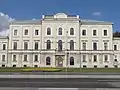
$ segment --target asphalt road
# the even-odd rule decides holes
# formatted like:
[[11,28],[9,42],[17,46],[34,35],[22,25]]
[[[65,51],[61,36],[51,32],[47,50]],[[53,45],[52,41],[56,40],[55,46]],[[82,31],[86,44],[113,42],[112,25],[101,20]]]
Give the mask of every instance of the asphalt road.
[[28,74],[33,75],[67,75],[65,74],[70,75],[120,75],[119,71],[118,73],[116,72],[0,72],[0,75],[30,75]]
[[117,80],[113,79],[98,79],[100,78],[96,79],[98,78],[94,79],[76,79],[78,78],[74,79],[44,79],[46,78],[42,79],[12,79],[8,78],[10,79],[0,79],[0,87],[15,87],[13,88],[17,87],[15,88],[19,87],[18,88],[26,87],[30,88],[28,87],[35,88],[120,88],[120,80],[116,79]]

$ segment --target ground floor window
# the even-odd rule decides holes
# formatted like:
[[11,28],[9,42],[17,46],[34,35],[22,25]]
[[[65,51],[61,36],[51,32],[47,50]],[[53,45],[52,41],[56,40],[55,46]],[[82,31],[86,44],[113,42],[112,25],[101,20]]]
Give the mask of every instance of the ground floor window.
[[108,68],[108,65],[105,65],[105,68]]
[[118,68],[118,66],[116,65],[113,67]]
[[38,67],[38,65],[34,65],[34,67]]
[[97,65],[94,65],[94,68],[97,68]]
[[70,65],[74,65],[74,57],[70,57]]
[[13,67],[16,67],[16,65],[13,65]]
[[83,65],[83,68],[87,68],[87,66],[85,65]]
[[4,63],[2,66],[3,67],[5,67]]
[[51,64],[50,59],[50,57],[46,57],[46,65],[50,65]]
[[27,65],[24,65],[24,67],[27,67]]

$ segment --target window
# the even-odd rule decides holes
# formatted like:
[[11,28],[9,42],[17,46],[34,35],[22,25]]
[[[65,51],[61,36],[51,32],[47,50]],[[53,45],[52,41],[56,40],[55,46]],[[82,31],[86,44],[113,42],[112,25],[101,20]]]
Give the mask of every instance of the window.
[[87,68],[87,66],[85,65],[83,65],[83,68]]
[[83,55],[83,62],[86,62],[86,55]]
[[108,62],[108,55],[105,55],[104,57],[104,61],[107,62]]
[[13,65],[13,67],[16,67],[16,65]]
[[47,28],[47,35],[51,35],[51,28]]
[[16,62],[16,55],[13,55],[13,62]]
[[17,42],[14,42],[13,45],[13,49],[16,50],[17,50]]
[[117,59],[114,59],[115,62],[117,62]]
[[93,50],[97,50],[97,43],[93,43]]
[[34,61],[37,62],[38,62],[38,55],[35,55],[34,57]]
[[5,55],[2,55],[2,62],[6,61],[5,60]]
[[104,30],[104,36],[107,36],[107,30]]
[[35,42],[35,50],[38,50],[38,42]]
[[86,30],[82,30],[82,35],[85,36],[86,36]]
[[22,66],[25,67],[27,67],[27,65]]
[[84,42],[83,41],[82,46],[83,50],[86,50],[86,43]]
[[39,30],[35,30],[35,35],[39,35]]
[[59,28],[58,31],[58,35],[62,35],[62,28]]
[[28,48],[28,42],[24,42],[24,50],[27,50]]
[[51,64],[50,59],[50,57],[46,57],[46,65],[50,65]]
[[97,68],[97,65],[94,65],[94,68]]
[[70,57],[70,65],[74,65],[74,57]]
[[38,65],[34,65],[34,67],[38,67]]
[[97,62],[97,55],[94,55],[93,58],[94,62]]
[[15,28],[14,33],[14,35],[17,35],[17,30]]
[[74,35],[74,28],[70,28],[70,35]]
[[3,44],[3,50],[6,50],[6,44]]
[[62,51],[62,40],[59,40],[58,43],[58,50],[61,51]]
[[24,35],[28,35],[28,29],[25,29],[24,34]]
[[3,67],[5,67],[4,63],[2,66]]
[[116,65],[113,66],[116,68],[118,68],[118,66]]
[[24,55],[24,60],[26,63],[27,59],[27,55]]
[[46,46],[47,50],[51,49],[51,41],[49,40],[48,39],[46,44],[48,45],[46,45],[47,47]]
[[106,43],[104,43],[104,50],[108,50],[108,44]]
[[97,32],[96,34],[96,30],[93,30],[93,36],[96,36]]
[[108,68],[108,65],[105,65],[105,68]]
[[117,45],[114,45],[114,50],[117,50]]
[[74,41],[72,39],[70,42],[70,50],[74,50]]

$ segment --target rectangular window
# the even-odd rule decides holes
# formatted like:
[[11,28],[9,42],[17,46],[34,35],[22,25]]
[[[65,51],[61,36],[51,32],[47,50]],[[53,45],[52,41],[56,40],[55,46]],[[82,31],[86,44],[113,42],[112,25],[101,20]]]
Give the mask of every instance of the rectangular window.
[[14,35],[17,35],[18,30],[15,29],[14,31]]
[[84,42],[82,46],[84,51],[85,49],[86,51],[86,43]]
[[83,55],[83,62],[86,62],[86,55]]
[[94,62],[97,62],[97,55],[94,55],[93,58]]
[[3,44],[3,50],[6,50],[6,44]]
[[16,62],[16,55],[13,55],[13,62]]
[[93,43],[93,50],[97,50],[97,43]]
[[28,42],[24,42],[24,50],[27,50],[28,48]]
[[38,62],[38,55],[35,55],[34,57],[34,61],[37,62]]
[[96,30],[93,30],[93,36],[96,36]]
[[35,35],[39,35],[39,30],[35,30]]
[[106,43],[104,43],[104,50],[108,50],[108,44]]
[[4,63],[5,59],[5,55],[2,55],[2,60]]
[[117,45],[114,45],[114,50],[117,50]]
[[28,29],[25,29],[24,34],[24,35],[28,35]]
[[35,50],[38,50],[38,42],[35,42]]
[[107,62],[108,62],[108,55],[105,55],[104,57],[104,61]]
[[14,42],[13,45],[13,49],[16,50],[17,50],[17,42]]
[[107,36],[107,30],[104,30],[104,36]]
[[24,55],[24,61],[27,61],[27,55]]
[[85,36],[86,36],[86,30],[82,30],[82,35]]

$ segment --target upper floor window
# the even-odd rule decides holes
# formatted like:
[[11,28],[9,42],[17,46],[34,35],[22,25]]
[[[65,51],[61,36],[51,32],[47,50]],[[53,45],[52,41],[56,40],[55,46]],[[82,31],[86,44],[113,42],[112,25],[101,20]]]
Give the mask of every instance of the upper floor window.
[[48,39],[46,45],[47,43],[47,47],[45,48],[50,49],[51,49],[51,41],[49,40]]
[[24,55],[24,61],[27,61],[27,55]]
[[70,57],[70,65],[74,65],[74,57]]
[[93,43],[93,50],[97,50],[97,43],[95,43],[97,42]]
[[25,29],[24,34],[24,35],[28,35],[28,29]]
[[61,26],[58,30],[58,35],[62,35],[62,29]]
[[82,59],[83,57],[83,62],[86,62],[86,55],[83,55]]
[[58,43],[58,50],[61,51],[62,51],[62,40],[59,40]]
[[97,31],[95,30],[93,30],[93,36],[96,36],[97,35]]
[[2,55],[2,61],[5,61],[5,55]]
[[3,44],[3,50],[6,50],[6,44]]
[[82,30],[82,35],[85,36],[86,36],[86,30]]
[[14,31],[14,35],[17,35],[18,30],[16,28]]
[[108,44],[106,43],[104,43],[104,50],[108,50]]
[[46,57],[46,65],[50,65],[51,64],[50,57]]
[[17,50],[17,42],[14,42],[13,45],[13,49],[16,50]]
[[28,48],[28,42],[24,42],[24,50],[27,50]]
[[47,28],[47,35],[51,35],[51,28]]
[[117,45],[114,45],[114,50],[117,50]]
[[86,43],[84,41],[82,44],[82,49],[85,50],[86,50]]
[[39,35],[39,30],[35,30],[35,35]]
[[16,55],[13,55],[13,62],[16,61]]
[[35,50],[38,50],[38,42],[35,42]]
[[104,30],[104,36],[107,36],[107,30]]
[[74,41],[72,39],[70,42],[70,50],[74,50]]
[[97,55],[94,55],[93,58],[94,62],[97,62]]
[[74,35],[74,28],[70,28],[70,35]]
[[38,60],[38,55],[35,55],[34,57],[34,61],[37,62]]
[[108,60],[108,55],[105,55],[104,57],[104,61],[107,62]]

